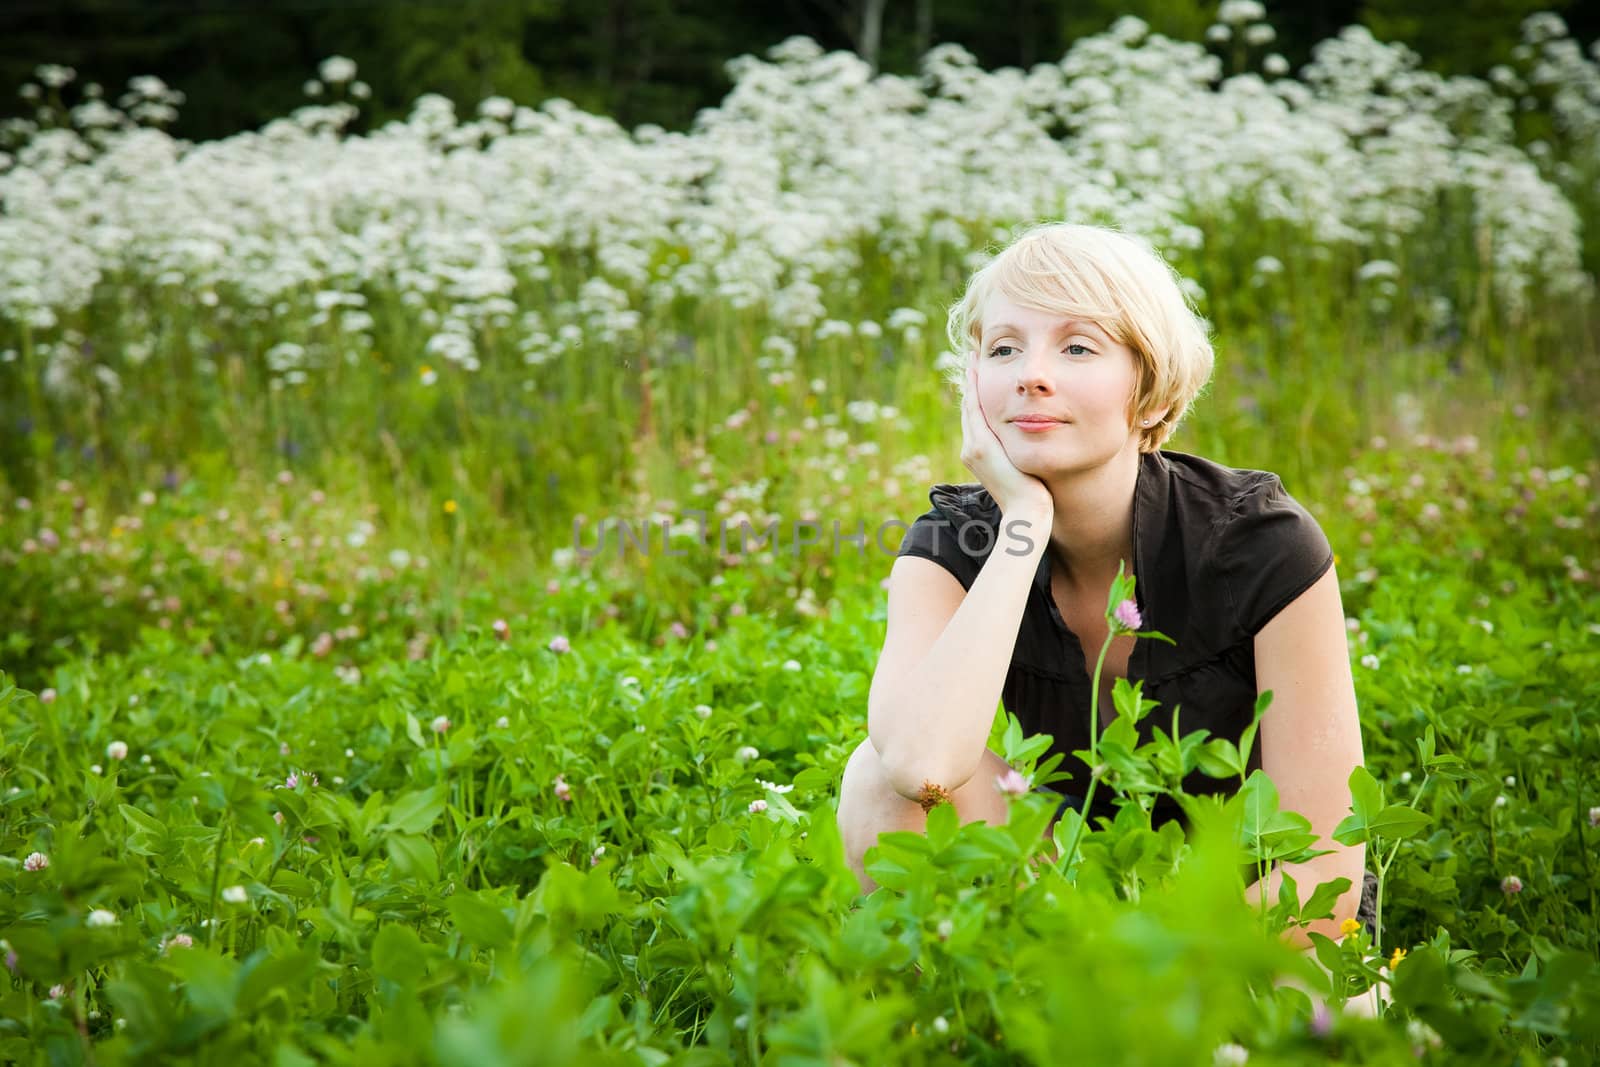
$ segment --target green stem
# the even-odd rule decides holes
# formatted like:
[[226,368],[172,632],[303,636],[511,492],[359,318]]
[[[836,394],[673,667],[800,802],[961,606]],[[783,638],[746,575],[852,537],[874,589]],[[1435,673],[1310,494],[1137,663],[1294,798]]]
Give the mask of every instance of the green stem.
[[1098,767],[1098,727],[1099,709],[1098,696],[1102,667],[1110,645],[1116,634],[1116,627],[1110,627],[1097,659],[1091,685],[1090,746],[1091,759],[1090,768],[1090,783],[1085,796],[1079,820],[1075,824],[1072,837],[1064,859],[1063,871],[1071,871],[1075,863],[1079,841],[1088,818],[1098,779],[1094,769]]
[[752,960],[751,972],[752,976],[751,998],[748,1010],[746,1032],[748,1052],[752,1066],[760,1063],[760,1050],[757,1026],[759,999],[759,947],[754,947],[755,956]]
[[[1380,859],[1377,864],[1378,885],[1375,891],[1374,918],[1375,935],[1372,943],[1381,956],[1383,928],[1382,917],[1384,888],[1388,871],[1396,858],[1402,842],[1396,842],[1386,859]],[[1425,771],[1423,780],[1407,806],[1420,811],[1418,804],[1431,779],[1431,774]],[[1378,1011],[1381,1016],[1383,1003],[1381,989],[1375,995]]]
[[[1585,797],[1588,791],[1588,780],[1585,776],[1580,778],[1576,797],[1577,809],[1575,822],[1579,843],[1578,854],[1584,870],[1584,881],[1588,888],[1589,912],[1594,929],[1589,940],[1591,944],[1600,945],[1600,910],[1596,898],[1596,883],[1589,856],[1590,844],[1585,829],[1587,818],[1585,807]],[[1581,750],[1582,735],[1577,716],[1573,715],[1572,732],[1575,752]]]
[[213,876],[210,894],[208,921],[206,928],[206,944],[208,948],[212,945],[217,925],[217,903],[220,890],[220,875],[223,851],[226,839],[227,823],[225,818],[219,823],[217,844],[214,855]]

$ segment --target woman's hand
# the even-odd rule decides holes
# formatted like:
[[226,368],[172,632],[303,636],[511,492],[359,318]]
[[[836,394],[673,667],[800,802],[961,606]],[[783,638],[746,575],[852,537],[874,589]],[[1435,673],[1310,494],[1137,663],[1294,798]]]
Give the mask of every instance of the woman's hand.
[[1012,462],[983,412],[978,395],[976,367],[969,360],[967,383],[962,399],[963,445],[961,459],[1000,507],[1003,516],[1012,516],[1030,512],[1048,522],[1053,515],[1053,500],[1046,485],[1037,477],[1021,472]]

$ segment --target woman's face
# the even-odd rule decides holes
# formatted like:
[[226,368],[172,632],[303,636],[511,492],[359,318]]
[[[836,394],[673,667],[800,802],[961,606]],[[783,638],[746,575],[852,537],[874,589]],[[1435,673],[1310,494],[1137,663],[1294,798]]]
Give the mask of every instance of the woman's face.
[[[1015,467],[1040,478],[1102,466],[1131,444],[1137,450],[1137,427],[1130,424],[1130,406],[1139,375],[1134,353],[1093,323],[1024,307],[993,293],[982,311],[982,337],[976,356],[979,401],[986,417]],[[1045,421],[1028,423],[1023,416],[1043,417]]]

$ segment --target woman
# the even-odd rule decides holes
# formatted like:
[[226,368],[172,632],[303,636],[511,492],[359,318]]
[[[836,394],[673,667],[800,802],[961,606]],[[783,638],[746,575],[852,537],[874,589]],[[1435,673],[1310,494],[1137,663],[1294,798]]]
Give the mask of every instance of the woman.
[[[1134,575],[1143,627],[1175,638],[1175,645],[1123,636],[1113,638],[1102,669],[1099,712],[1102,728],[1116,717],[1109,695],[1116,678],[1143,679],[1143,694],[1165,710],[1139,723],[1141,742],[1180,705],[1180,727],[1238,741],[1261,691],[1274,692],[1249,763],[1272,777],[1283,808],[1307,815],[1329,854],[1289,868],[1304,899],[1321,881],[1347,877],[1352,886],[1311,930],[1338,939],[1343,920],[1370,913],[1371,880],[1364,879],[1365,849],[1333,843],[1331,833],[1348,811],[1348,777],[1363,753],[1332,550],[1318,525],[1269,472],[1236,469],[1161,448],[1209,377],[1214,357],[1205,327],[1183,296],[1176,274],[1148,245],[1112,229],[1055,223],[1030,229],[973,276],[947,327],[955,351],[967,353],[960,374],[964,462],[978,483],[934,486],[929,510],[908,530],[889,578],[887,632],[869,693],[868,737],[848,761],[837,812],[848,860],[866,892],[874,887],[861,858],[885,830],[924,829],[929,795],[948,797],[963,821],[1006,822],[1007,806],[995,783],[1007,765],[986,746],[998,697],[1029,733],[1049,732],[1071,778],[1058,814],[1087,793],[1087,769],[1072,751],[1089,748],[1090,678],[1107,633],[1105,605],[1120,564]],[[1239,783],[1193,774],[1183,784],[1189,793],[1233,792]],[[1251,900],[1276,901],[1281,871],[1250,887]],[[1180,815],[1167,797],[1151,813],[1158,824]],[[1111,814],[1110,790],[1101,788],[1090,816]]]

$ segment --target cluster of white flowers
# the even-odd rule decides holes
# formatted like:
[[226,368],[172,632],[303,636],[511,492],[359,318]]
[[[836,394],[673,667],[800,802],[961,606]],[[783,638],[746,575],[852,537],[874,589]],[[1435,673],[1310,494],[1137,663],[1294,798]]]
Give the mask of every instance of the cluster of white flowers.
[[[1167,39],[1133,16],[1075,44],[1059,62],[987,72],[959,45],[938,45],[923,58],[920,78],[873,74],[860,58],[798,38],[727,64],[734,88],[686,134],[623,127],[555,98],[534,109],[492,96],[465,122],[442,96],[422,95],[408,119],[364,136],[333,136],[355,109],[348,103],[308,106],[257,131],[192,146],[152,126],[182,98],[153,77],[133,80],[123,106],[157,110],[114,127],[99,113],[64,129],[37,129],[0,169],[0,316],[32,325],[46,346],[61,314],[84,307],[100,284],[166,286],[199,302],[257,321],[285,317],[312,292],[315,311],[355,352],[370,350],[373,317],[350,290],[364,279],[389,278],[430,339],[419,356],[478,370],[480,330],[521,330],[527,364],[638,335],[644,306],[686,297],[768,309],[781,329],[815,328],[817,337],[881,338],[883,326],[826,318],[823,283],[856,292],[868,240],[895,268],[908,266],[934,244],[979,257],[1001,221],[1047,217],[1106,219],[1170,248],[1195,249],[1202,238],[1190,212],[1225,218],[1246,201],[1257,215],[1307,228],[1320,246],[1344,242],[1397,258],[1445,194],[1469,200],[1498,298],[1516,310],[1540,287],[1554,294],[1582,291],[1578,215],[1534,158],[1515,147],[1510,117],[1520,89],[1547,92],[1568,156],[1600,153],[1600,65],[1583,53],[1554,14],[1527,20],[1518,71],[1502,67],[1487,80],[1428,73],[1414,52],[1353,26],[1317,46],[1312,62],[1291,78],[1283,58],[1229,78],[1204,44]],[[549,279],[555,260],[587,259],[580,291],[546,305],[539,320],[518,319],[517,278]],[[301,384],[340,354],[286,339],[263,354],[276,382]],[[1263,47],[1274,37],[1256,0],[1226,0],[1213,28]],[[355,86],[355,63],[337,55],[322,62],[315,86]],[[899,307],[887,322],[908,344],[922,334],[923,313]],[[71,72],[51,66],[38,78],[56,85]]]

